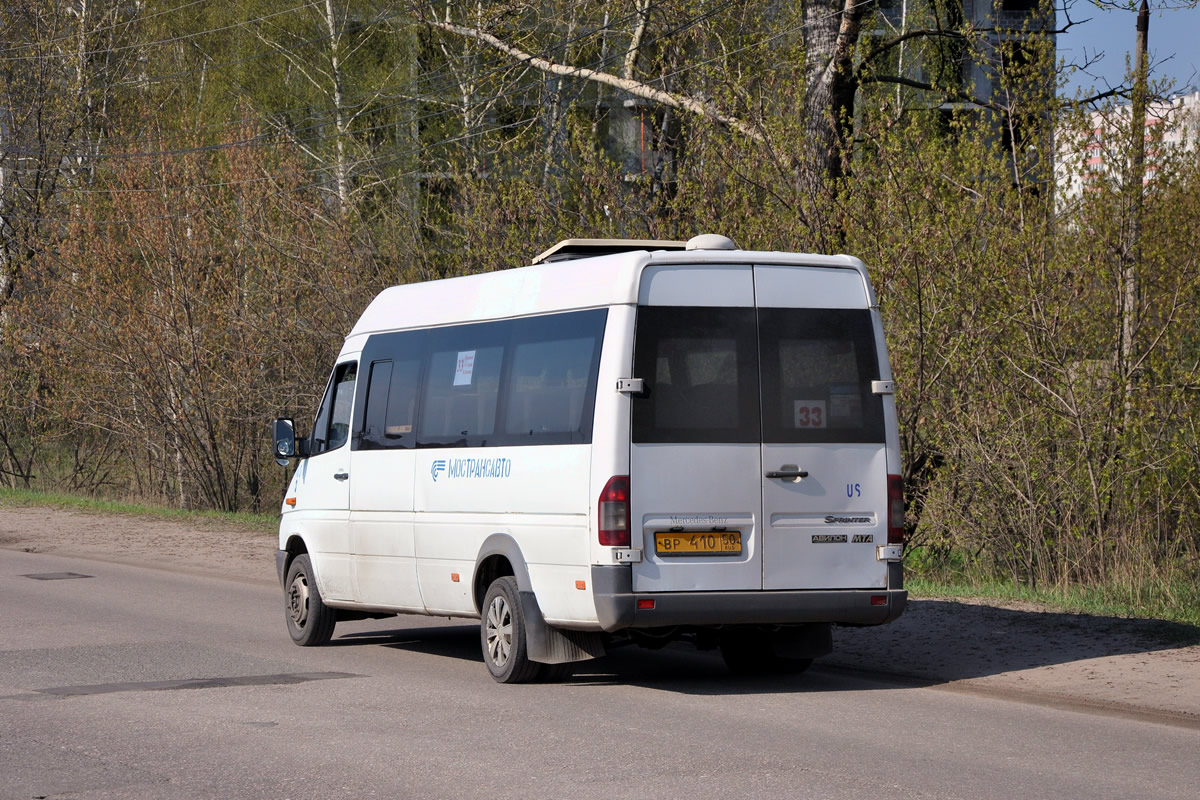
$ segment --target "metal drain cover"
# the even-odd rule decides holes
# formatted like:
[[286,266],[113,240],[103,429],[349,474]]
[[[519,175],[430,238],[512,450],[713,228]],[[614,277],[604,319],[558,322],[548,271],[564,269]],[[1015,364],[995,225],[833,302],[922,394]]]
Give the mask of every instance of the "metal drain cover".
[[57,573],[27,574],[22,576],[30,579],[47,581],[54,580],[62,580],[84,578],[90,578],[94,576],[70,572],[59,572]]

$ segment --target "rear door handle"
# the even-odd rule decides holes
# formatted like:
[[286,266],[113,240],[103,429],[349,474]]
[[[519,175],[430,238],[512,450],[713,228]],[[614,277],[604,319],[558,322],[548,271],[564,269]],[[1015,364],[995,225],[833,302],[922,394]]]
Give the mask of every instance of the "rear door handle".
[[349,473],[345,471],[340,471],[333,474],[334,479],[340,481],[346,481],[349,477]]
[[808,477],[809,473],[805,470],[793,469],[782,469],[780,470],[768,471],[764,474],[767,478],[790,479],[802,479]]

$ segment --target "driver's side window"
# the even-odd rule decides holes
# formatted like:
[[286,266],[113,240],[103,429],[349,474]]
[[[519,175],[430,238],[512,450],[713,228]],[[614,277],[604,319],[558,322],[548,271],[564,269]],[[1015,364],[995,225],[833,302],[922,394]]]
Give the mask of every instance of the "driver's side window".
[[348,441],[357,368],[357,362],[346,362],[336,367],[315,420],[309,454],[314,455],[340,448]]

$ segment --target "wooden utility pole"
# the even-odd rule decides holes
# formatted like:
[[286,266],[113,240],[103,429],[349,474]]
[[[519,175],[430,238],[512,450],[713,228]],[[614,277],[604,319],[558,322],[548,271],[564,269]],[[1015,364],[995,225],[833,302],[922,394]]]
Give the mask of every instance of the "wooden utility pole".
[[1130,123],[1131,149],[1126,189],[1130,192],[1130,208],[1129,235],[1123,260],[1121,298],[1121,344],[1120,349],[1121,369],[1126,381],[1125,422],[1129,421],[1133,391],[1136,381],[1134,366],[1134,338],[1138,325],[1140,290],[1138,276],[1141,254],[1141,243],[1145,166],[1145,150],[1148,83],[1147,47],[1149,20],[1148,0],[1142,0],[1137,20],[1137,33],[1135,57],[1135,70]]

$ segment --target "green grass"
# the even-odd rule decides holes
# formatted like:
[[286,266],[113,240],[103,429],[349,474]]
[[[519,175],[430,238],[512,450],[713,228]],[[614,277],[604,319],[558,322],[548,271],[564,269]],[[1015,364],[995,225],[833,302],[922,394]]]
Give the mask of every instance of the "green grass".
[[1179,631],[1186,637],[1200,642],[1200,583],[1186,580],[1160,581],[1138,586],[1076,586],[1035,588],[1006,581],[987,580],[983,578],[965,579],[960,575],[948,580],[940,580],[936,575],[910,574],[905,579],[906,588],[917,598],[981,598],[1012,602],[1026,602],[1062,611],[1099,616],[1150,619],[1182,624],[1190,627],[1192,631]]
[[221,512],[215,511],[191,511],[140,503],[100,499],[66,494],[17,489],[0,488],[0,507],[35,507],[65,509],[87,513],[102,514],[114,514],[161,519],[196,525],[218,525],[243,529],[250,533],[277,533],[279,524],[279,514]]

